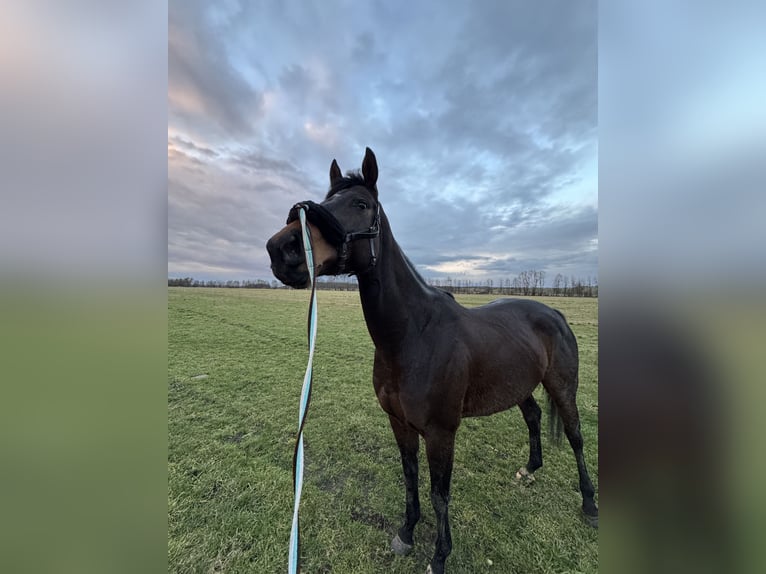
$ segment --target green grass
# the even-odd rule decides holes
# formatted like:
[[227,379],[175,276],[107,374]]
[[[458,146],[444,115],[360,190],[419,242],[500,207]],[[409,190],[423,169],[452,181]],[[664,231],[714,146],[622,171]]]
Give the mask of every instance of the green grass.
[[[170,288],[168,298],[169,572],[277,573],[285,571],[293,500],[291,470],[300,390],[307,357],[306,327],[307,291]],[[318,292],[318,332],[311,411],[305,428],[306,471],[301,510],[301,564],[305,573],[423,573],[433,552],[436,522],[430,504],[425,448],[420,450],[420,485],[423,516],[415,531],[416,546],[410,557],[396,557],[388,548],[404,513],[404,487],[398,451],[386,416],[377,404],[371,381],[373,347],[366,330],[357,293]],[[516,484],[512,477],[528,456],[527,430],[518,408],[489,417],[465,419],[457,436],[450,511],[454,549],[446,565],[451,573],[498,572],[595,572],[598,568],[598,533],[582,523],[575,460],[565,439],[558,448],[543,440],[544,467],[536,473],[537,482],[527,488]],[[565,313],[577,337],[581,355],[579,404],[588,466],[598,489],[597,299],[540,298]],[[493,296],[457,296],[460,302],[470,307],[497,298]]]

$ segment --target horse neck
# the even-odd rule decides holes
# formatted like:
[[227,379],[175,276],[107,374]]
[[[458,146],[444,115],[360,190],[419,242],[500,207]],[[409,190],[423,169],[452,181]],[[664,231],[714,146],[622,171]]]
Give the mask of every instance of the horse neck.
[[410,263],[393,237],[387,218],[382,214],[379,253],[377,265],[367,273],[358,275],[360,296],[367,327],[378,350],[395,352],[411,326],[417,327],[428,322],[435,297],[435,290],[428,286]]

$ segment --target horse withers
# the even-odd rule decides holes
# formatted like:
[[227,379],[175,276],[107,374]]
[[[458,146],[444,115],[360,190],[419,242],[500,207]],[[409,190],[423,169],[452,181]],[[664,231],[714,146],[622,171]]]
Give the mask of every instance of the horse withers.
[[590,525],[598,525],[598,512],[594,499],[594,489],[586,467],[576,399],[579,357],[576,339],[561,312],[529,299],[503,299],[472,309],[463,308],[450,294],[427,285],[395,241],[386,215],[379,202],[377,186],[378,170],[375,154],[367,147],[361,172],[343,175],[335,159],[330,166],[330,188],[322,204],[307,201],[292,208],[286,226],[266,242],[274,275],[289,287],[302,288],[310,286],[297,217],[298,206],[306,207],[308,223],[312,238],[316,275],[356,274],[366,326],[375,345],[373,385],[381,407],[387,413],[401,456],[406,488],[405,520],[392,542],[393,551],[403,556],[413,548],[413,530],[421,515],[418,488],[418,453],[420,436],[424,438],[431,481],[431,501],[436,515],[437,533],[435,551],[427,571],[439,574],[445,572],[445,561],[452,547],[448,513],[456,431],[463,417],[487,415],[519,406],[528,427],[530,448],[528,463],[515,474],[521,480],[532,481],[534,472],[542,466],[541,435],[541,410],[531,393],[541,382],[547,392],[553,417],[557,412],[577,461],[583,513]]

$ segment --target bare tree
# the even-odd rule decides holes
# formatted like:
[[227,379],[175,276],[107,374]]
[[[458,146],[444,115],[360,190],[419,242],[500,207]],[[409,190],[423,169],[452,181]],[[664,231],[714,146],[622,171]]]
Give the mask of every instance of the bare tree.
[[531,273],[528,271],[522,271],[519,276],[520,283],[522,290],[522,295],[530,295],[531,277]]
[[561,274],[557,273],[553,281],[553,289],[554,295],[559,296],[560,297],[563,278]]

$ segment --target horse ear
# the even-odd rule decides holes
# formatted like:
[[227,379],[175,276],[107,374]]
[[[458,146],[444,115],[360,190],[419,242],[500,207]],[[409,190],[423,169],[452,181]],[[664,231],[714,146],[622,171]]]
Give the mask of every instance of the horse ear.
[[372,150],[367,146],[364,159],[362,165],[362,174],[364,178],[366,186],[371,190],[375,190],[378,176],[378,170],[376,158]]
[[342,172],[334,158],[330,167],[330,184],[334,183],[338,179],[342,179]]

